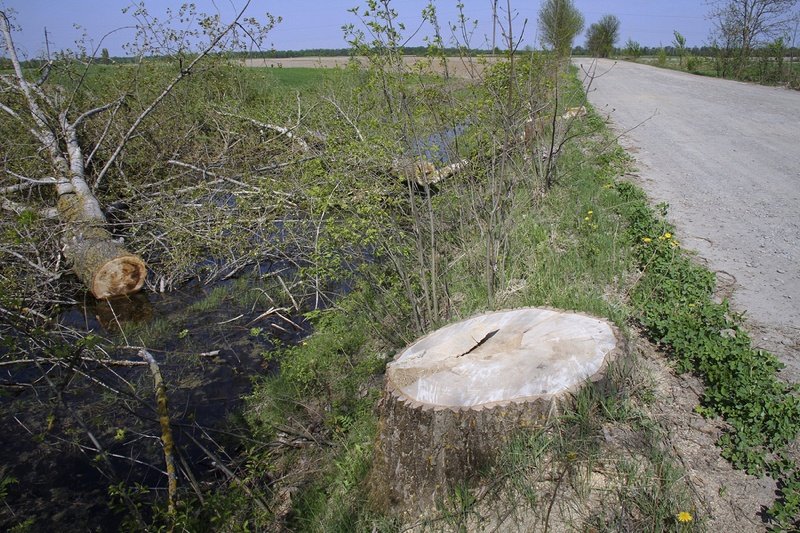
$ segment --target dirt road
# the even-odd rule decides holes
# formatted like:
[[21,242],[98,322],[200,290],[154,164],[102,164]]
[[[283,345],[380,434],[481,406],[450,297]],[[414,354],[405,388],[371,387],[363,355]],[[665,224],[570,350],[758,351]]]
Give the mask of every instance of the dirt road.
[[[678,229],[683,246],[696,251],[709,268],[717,273],[721,285],[732,289],[732,301],[737,311],[745,311],[755,344],[778,355],[787,366],[784,375],[789,381],[800,382],[800,182],[800,92],[703,77],[631,63],[600,60],[588,98],[600,114],[609,115],[615,130],[622,134],[621,143],[636,157],[640,184],[655,202],[667,202],[670,206],[669,217]],[[575,63],[589,69],[591,60],[576,58]]]

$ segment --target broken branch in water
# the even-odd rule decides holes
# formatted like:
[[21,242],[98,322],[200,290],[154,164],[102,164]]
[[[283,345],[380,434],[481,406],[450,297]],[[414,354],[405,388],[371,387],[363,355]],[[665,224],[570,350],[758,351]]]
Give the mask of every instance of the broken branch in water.
[[138,354],[148,365],[153,376],[154,388],[157,404],[157,410],[162,432],[162,439],[168,482],[168,514],[174,518],[177,490],[177,479],[173,453],[174,443],[170,422],[168,410],[166,388],[158,364],[152,355],[146,349],[141,349]]

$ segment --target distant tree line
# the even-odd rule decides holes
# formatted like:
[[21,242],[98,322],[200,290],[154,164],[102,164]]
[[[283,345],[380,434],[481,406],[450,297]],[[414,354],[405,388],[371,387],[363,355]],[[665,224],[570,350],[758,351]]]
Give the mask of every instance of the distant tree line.
[[[236,55],[250,58],[263,59],[273,59],[307,57],[324,57],[347,56],[353,53],[352,48],[310,48],[312,49],[292,50],[274,50],[240,53]],[[437,48],[436,53],[451,57],[459,56],[468,52],[471,55],[491,54],[493,52],[488,49],[471,49],[467,51],[462,48],[452,47],[445,47],[441,48]],[[427,46],[407,46],[403,48],[403,54],[421,56],[427,54],[429,50]],[[498,48],[495,53],[499,54],[503,52]]]
[[[301,50],[274,50],[262,52],[244,52],[233,54],[233,57],[264,59],[279,59],[305,57],[329,57],[350,55],[351,49],[345,48],[318,48]],[[639,56],[656,56],[663,52],[670,56],[677,56],[679,51],[675,46],[644,46],[629,40],[627,47],[632,43],[639,46]],[[684,48],[685,53],[700,57],[715,57],[720,53],[719,49],[713,46],[705,45]],[[139,60],[133,57],[117,56],[102,56],[94,59],[95,63],[99,64],[118,63],[116,64],[135,63]],[[596,55],[585,45],[572,46],[572,55],[579,56],[589,56]],[[48,62],[39,58],[21,62],[24,68],[37,69],[42,67]],[[800,58],[800,47],[783,47],[782,52],[784,58]],[[427,47],[406,47],[403,51],[408,55],[417,55],[421,56],[427,54]],[[447,48],[444,54],[449,57],[456,57],[461,55],[465,52],[456,48]],[[11,63],[8,58],[0,57],[0,70],[6,70],[11,68]],[[624,48],[613,47],[609,55],[613,56],[626,54]],[[469,50],[470,55],[490,55],[492,50]],[[771,52],[775,49],[766,46],[750,52]],[[151,60],[167,59],[165,57],[153,56]],[[496,54],[503,53],[497,49]]]

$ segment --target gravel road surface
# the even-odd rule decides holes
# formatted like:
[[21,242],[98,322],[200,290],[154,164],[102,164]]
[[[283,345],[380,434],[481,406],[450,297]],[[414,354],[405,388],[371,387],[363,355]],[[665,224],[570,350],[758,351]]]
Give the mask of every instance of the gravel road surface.
[[[622,135],[620,142],[637,159],[638,181],[654,202],[666,202],[670,205],[669,218],[678,228],[678,237],[684,247],[697,251],[702,262],[715,272],[722,287],[732,289],[731,299],[736,310],[745,312],[755,344],[776,354],[787,366],[784,375],[789,381],[800,382],[800,193],[800,92],[703,77],[634,63],[599,60],[588,98],[600,114],[610,116],[613,128]],[[591,59],[574,59],[575,64],[591,69]]]

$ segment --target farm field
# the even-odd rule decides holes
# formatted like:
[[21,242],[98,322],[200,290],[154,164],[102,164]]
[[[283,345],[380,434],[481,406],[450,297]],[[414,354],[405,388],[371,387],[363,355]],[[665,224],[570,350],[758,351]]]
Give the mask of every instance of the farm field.
[[[341,68],[347,66],[352,58],[346,56],[332,57],[317,57],[282,58],[270,59],[250,59],[243,61],[247,67],[298,68]],[[488,56],[462,58],[448,57],[446,61],[448,70],[451,76],[469,79],[479,77],[484,71],[486,66],[497,62],[499,58]],[[407,67],[411,67],[427,59],[414,56],[403,56],[403,62]],[[445,71],[439,59],[433,61],[432,67],[434,71],[441,74]],[[368,59],[364,57],[359,57],[355,59],[364,65]]]

